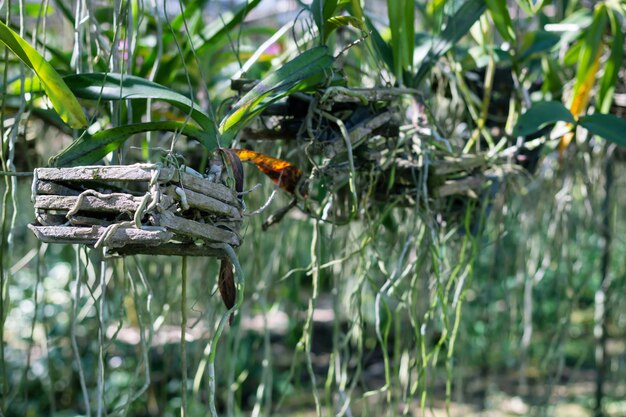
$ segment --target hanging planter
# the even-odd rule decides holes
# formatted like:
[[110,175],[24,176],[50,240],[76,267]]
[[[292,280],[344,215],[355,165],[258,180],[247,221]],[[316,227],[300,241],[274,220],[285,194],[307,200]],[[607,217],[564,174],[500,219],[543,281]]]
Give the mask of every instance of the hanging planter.
[[[505,148],[498,152],[472,147],[464,152],[455,152],[450,142],[440,136],[436,128],[431,126],[417,90],[391,87],[369,88],[350,88],[331,86],[314,94],[298,92],[268,106],[259,114],[256,120],[241,130],[240,141],[253,144],[263,141],[282,140],[290,155],[308,155],[292,162],[302,171],[298,175],[307,181],[307,187],[294,187],[291,175],[268,168],[266,154],[254,159],[248,149],[238,156],[244,161],[253,162],[276,182],[281,179],[280,187],[293,194],[309,192],[310,201],[318,202],[325,207],[319,213],[333,213],[322,219],[344,224],[358,217],[358,208],[384,206],[391,201],[400,206],[413,207],[420,201],[427,201],[435,211],[449,213],[449,218],[461,223],[467,206],[492,198],[504,178],[522,172],[516,164],[518,150]],[[251,80],[233,80],[232,88],[243,95],[259,84]],[[414,105],[417,116],[410,122],[405,121],[407,105]],[[277,222],[272,217],[263,226]],[[281,210],[278,220],[285,214]]]
[[138,254],[225,257],[224,244],[237,248],[241,243],[242,206],[235,191],[220,183],[221,175],[206,178],[197,173],[159,164],[137,164],[126,166],[87,166],[68,168],[40,168],[35,170],[32,187],[34,205],[37,222],[28,226],[40,241],[51,243],[84,244],[95,247],[106,247],[108,255],[131,255]]

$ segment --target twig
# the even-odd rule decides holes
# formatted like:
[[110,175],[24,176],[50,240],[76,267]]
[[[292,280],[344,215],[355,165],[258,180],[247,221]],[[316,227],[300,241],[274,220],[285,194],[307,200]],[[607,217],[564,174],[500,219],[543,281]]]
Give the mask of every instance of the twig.
[[258,209],[251,212],[248,212],[244,213],[244,216],[252,216],[257,215],[261,213],[267,209],[275,197],[279,188],[277,185],[273,190],[266,202],[259,208]]
[[349,177],[349,187],[351,192],[352,198],[351,217],[356,214],[358,204],[358,200],[355,182],[356,174],[352,149],[352,145],[350,140],[350,136],[346,127],[342,120],[325,111],[318,111],[322,116],[335,123],[336,123],[339,128],[345,144],[350,168]]
[[297,345],[303,345],[306,359],[307,369],[311,382],[317,417],[321,416],[321,404],[311,357],[312,339],[313,315],[316,307],[319,294],[319,261],[321,254],[321,247],[319,239],[320,227],[319,221],[315,218],[314,222],[313,237],[311,245],[311,257],[312,283],[313,289],[308,305],[307,316],[301,338]]
[[100,263],[100,289],[99,300],[98,319],[99,323],[98,334],[99,345],[98,352],[97,381],[97,417],[102,417],[104,412],[105,378],[104,350],[105,340],[105,320],[104,316],[106,287],[106,263],[103,259]]
[[85,377],[81,360],[81,356],[78,347],[76,326],[77,322],[78,306],[81,296],[81,291],[82,281],[81,272],[80,245],[73,245],[76,252],[76,278],[74,283],[75,287],[75,292],[72,304],[71,327],[71,331],[70,336],[72,348],[77,367],[83,400],[87,417],[91,417],[91,410],[88,391],[86,386]]
[[235,269],[235,284],[237,293],[234,306],[222,314],[213,338],[209,341],[205,348],[202,359],[198,367],[193,383],[193,391],[196,395],[199,392],[200,386],[205,370],[208,370],[209,385],[208,390],[209,410],[212,417],[218,417],[215,401],[216,386],[214,361],[215,363],[216,348],[226,323],[229,321],[230,315],[238,311],[243,301],[245,285],[245,281],[242,269],[235,252],[231,245],[224,243],[217,245],[221,249],[222,249],[233,265]]
[[284,25],[262,44],[256,50],[250,58],[245,62],[241,68],[232,78],[234,79],[238,79],[245,75],[246,73],[268,48],[274,44],[285,33],[295,24],[295,20],[291,20]]
[[24,172],[6,171],[0,171],[0,176],[17,177],[26,177],[33,176],[33,173],[31,172]]
[[297,202],[297,198],[293,198],[289,204],[281,209],[274,213],[265,220],[262,225],[262,230],[266,230],[272,225],[277,223],[282,220],[282,219],[292,208],[296,206]]
[[181,379],[182,377],[181,386],[181,417],[187,417],[187,365],[186,338],[187,316],[186,308],[187,294],[187,256],[182,256],[181,277],[182,285],[181,296],[181,354],[181,364],[182,372]]

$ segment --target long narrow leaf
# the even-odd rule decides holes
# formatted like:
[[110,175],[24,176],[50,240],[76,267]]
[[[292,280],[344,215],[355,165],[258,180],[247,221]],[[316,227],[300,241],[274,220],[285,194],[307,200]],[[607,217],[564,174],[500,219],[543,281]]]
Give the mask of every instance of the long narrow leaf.
[[615,143],[623,147],[626,147],[626,120],[610,114],[598,114],[600,113],[582,117],[579,120],[579,124],[593,134]]
[[360,20],[363,20],[364,13],[361,5],[360,0],[350,0],[351,2],[351,14]]
[[553,101],[549,102],[540,102],[536,103],[520,117],[514,129],[513,136],[527,136],[540,130],[546,125],[560,121],[571,123],[575,123],[575,119],[568,109],[560,102]]
[[[585,113],[591,97],[591,93],[596,79],[596,75],[600,66],[600,61],[603,51],[603,45],[602,43],[595,53],[595,58],[593,63],[585,72],[585,76],[581,83],[577,83],[575,88],[570,107],[571,113],[576,117]],[[570,132],[561,138],[559,145],[559,153],[561,157],[574,137],[574,132]]]
[[86,74],[71,75],[64,78],[67,84],[75,95],[83,99],[102,100],[151,99],[166,101],[190,115],[207,133],[216,135],[215,125],[210,116],[201,110],[200,106],[185,96],[166,87],[139,77],[114,73],[84,73]]
[[611,9],[610,14],[610,21],[613,38],[610,55],[604,66],[604,73],[601,79],[598,92],[598,97],[596,107],[601,113],[608,113],[610,109],[619,72],[622,66],[622,62],[624,51],[624,33],[622,32],[620,23],[615,13]]
[[2,22],[0,20],[0,42],[4,43],[23,63],[36,73],[52,105],[65,123],[74,128],[81,128],[86,126],[88,122],[82,109],[76,98],[69,89],[61,77],[49,63],[27,42]]
[[433,24],[440,22],[443,15],[444,6],[445,6],[448,0],[434,0],[426,2],[426,6],[425,10],[428,16]]
[[[602,38],[608,22],[608,14],[605,4],[600,4],[595,8],[593,19],[591,25],[587,28],[578,57],[578,62],[576,78],[570,108],[571,113],[576,117],[585,113],[591,97],[591,93],[596,80],[596,76],[600,67],[600,59],[603,53],[604,45]],[[562,137],[559,143],[559,154],[562,157],[569,144],[574,139],[574,132],[570,132]]]
[[515,42],[516,37],[511,18],[508,9],[506,0],[486,0],[487,7],[497,30],[506,41],[512,44]]
[[92,136],[85,135],[74,142],[59,154],[51,158],[50,165],[57,166],[72,166],[93,164],[99,161],[111,152],[115,150],[134,134],[142,133],[152,131],[164,131],[177,132],[188,137],[195,139],[208,149],[213,150],[218,146],[215,137],[192,125],[171,121],[160,121],[127,125],[111,128],[97,133]]
[[403,70],[413,72],[413,61],[415,45],[415,6],[413,0],[405,0],[403,15],[403,29],[404,57],[405,65]]
[[462,4],[453,16],[449,19],[445,29],[435,40],[431,49],[425,60],[421,64],[413,80],[413,86],[417,86],[424,78],[428,73],[434,64],[458,42],[461,38],[467,34],[472,26],[482,15],[486,9],[485,0],[469,0]]
[[403,57],[403,40],[401,36],[402,27],[403,25],[401,5],[405,0],[388,0],[387,2],[388,18],[390,23],[389,27],[391,34],[390,46],[392,50],[395,74],[394,74],[397,80],[402,81],[402,71],[404,66]]
[[197,1],[193,0],[185,3],[184,8],[171,22],[171,27],[173,32],[178,32],[184,27],[185,21],[189,21],[194,15],[202,13],[202,9],[206,6],[207,0],[201,0]]
[[377,52],[379,57],[383,60],[392,73],[395,73],[395,68],[393,54],[391,47],[384,39],[369,17],[366,16],[365,19],[366,25],[368,30],[371,34],[372,43]]
[[310,10],[312,14],[314,20],[324,40],[329,36],[325,32],[325,23],[328,19],[334,15],[336,10],[338,1],[336,0],[313,0],[310,6]]
[[593,70],[597,60],[596,59],[602,43],[602,38],[608,23],[608,15],[606,6],[600,3],[595,9],[592,23],[586,32],[579,58],[579,63],[577,71],[575,89],[576,90],[587,81],[589,72]]
[[358,29],[363,30],[363,24],[361,20],[353,16],[333,16],[326,21],[324,27],[324,41],[326,41],[330,35],[337,29],[341,27],[350,25]]
[[388,16],[390,24],[391,38],[390,44],[393,55],[394,67],[396,79],[403,85],[405,81],[403,77],[404,73],[411,70],[413,65],[413,55],[415,43],[414,14],[416,9],[412,0],[387,0],[388,12]]
[[540,30],[528,32],[524,35],[518,52],[515,59],[519,62],[522,62],[534,55],[545,55],[545,52],[554,48],[561,40],[561,36],[554,33]]
[[230,113],[225,117],[220,125],[220,130],[224,137],[223,146],[227,146],[229,141],[243,124],[262,111],[266,106],[282,97],[289,91],[299,86],[304,80],[324,73],[333,64],[333,58],[328,52],[326,47],[321,46],[306,51],[284,65],[261,81],[250,91],[236,103]]

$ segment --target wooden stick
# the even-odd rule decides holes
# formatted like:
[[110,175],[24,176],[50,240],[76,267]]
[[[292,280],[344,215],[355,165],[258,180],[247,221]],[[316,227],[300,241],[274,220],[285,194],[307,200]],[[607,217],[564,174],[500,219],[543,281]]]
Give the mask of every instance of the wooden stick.
[[[216,199],[188,189],[183,189],[186,196],[186,200],[189,206],[206,212],[229,217],[236,220],[241,219],[241,214],[237,208]],[[171,198],[180,202],[180,196],[176,193],[176,188],[182,189],[180,187],[170,186],[165,189],[165,193]]]
[[210,245],[201,245],[177,243],[167,243],[152,247],[147,247],[143,245],[128,244],[119,248],[113,248],[109,251],[121,256],[140,254],[150,255],[193,256],[203,256],[220,258],[226,255],[222,249],[213,247]]
[[360,96],[364,98],[369,102],[386,101],[392,101],[402,96],[412,96],[421,97],[421,93],[417,89],[401,88],[390,88],[387,87],[383,88],[376,88],[372,89],[364,88],[351,88],[348,90],[354,94],[343,94],[340,89],[336,92],[333,92],[331,101],[336,103],[349,102],[360,103]]
[[62,225],[67,222],[67,218],[65,217],[65,213],[61,214],[55,214],[48,212],[43,211],[36,214],[37,221],[42,225],[47,226]]
[[486,166],[487,162],[484,155],[465,155],[460,157],[444,157],[444,159],[432,161],[430,169],[434,175],[443,175],[460,172],[468,172],[480,167]]
[[73,196],[77,196],[82,192],[63,185],[54,182],[39,180],[36,184],[36,193],[39,195],[45,194],[46,195],[58,195]]
[[470,195],[472,197],[477,197],[476,191],[480,189],[485,183],[485,178],[481,175],[474,176],[470,176],[462,179],[454,180],[449,180],[435,190],[436,197],[444,197],[456,194]]
[[170,212],[164,212],[153,215],[155,225],[162,226],[179,235],[187,236],[196,239],[202,239],[217,242],[224,242],[234,246],[240,246],[240,238],[236,233],[207,224],[203,224],[176,216]]
[[110,225],[117,222],[116,221],[84,216],[79,216],[73,215],[69,221],[72,225],[77,226],[101,226],[105,227]]
[[37,179],[42,180],[67,182],[86,181],[134,181],[147,182],[151,180],[153,173],[157,168],[155,164],[133,164],[135,165],[99,166],[88,166],[69,168],[38,168],[36,171],[37,175]]
[[[45,226],[38,226],[30,224],[28,226],[40,241],[48,243],[59,243],[82,244],[92,245],[95,244],[107,228],[99,226],[87,227]],[[132,228],[120,228],[111,236],[107,240],[106,245],[109,247],[120,247],[130,243],[146,246],[160,245],[171,240],[174,236],[173,232],[162,230],[153,230],[137,229]]]
[[[90,166],[70,168],[40,168],[36,170],[38,182],[45,181],[70,182],[97,181],[116,181],[147,182],[151,181],[154,173],[159,168],[152,164],[136,164],[126,166],[122,165],[116,166]],[[181,184],[183,187],[238,207],[239,203],[235,192],[224,185],[212,182],[204,178],[192,175],[185,172],[180,172],[176,169],[171,167],[161,167],[159,173],[158,182],[163,183],[173,182]]]
[[164,167],[161,171],[159,178],[159,182],[167,179],[171,179],[171,182],[182,184],[183,188],[208,196],[234,206],[238,207],[239,203],[235,192],[229,188],[221,184],[214,183],[206,179],[198,177],[182,172],[181,172],[169,167]]
[[[385,112],[358,124],[351,128],[349,132],[349,138],[353,148],[359,146],[364,139],[370,135],[373,131],[389,122],[393,117],[393,112]],[[330,147],[335,155],[346,150],[346,145],[343,137],[339,135],[334,139],[328,141],[316,142],[313,143],[313,147],[317,148],[321,148],[328,152]]]
[[[135,197],[125,194],[107,194],[108,198],[104,199],[96,196],[83,196],[80,204],[79,211],[116,212],[135,212],[141,201],[141,197]],[[35,198],[35,209],[58,210],[71,210],[75,207],[80,197],[74,196],[57,196],[41,195]]]

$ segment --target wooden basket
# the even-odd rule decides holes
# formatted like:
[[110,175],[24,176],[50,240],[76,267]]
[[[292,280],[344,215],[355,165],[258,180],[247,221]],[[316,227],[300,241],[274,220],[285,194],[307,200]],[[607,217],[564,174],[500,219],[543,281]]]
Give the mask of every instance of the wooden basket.
[[41,242],[81,244],[107,248],[107,254],[127,255],[136,254],[204,256],[221,257],[225,255],[221,248],[224,243],[236,247],[241,243],[242,206],[235,192],[221,183],[171,167],[154,164],[136,164],[127,166],[88,166],[68,168],[40,168],[35,170],[33,184],[33,199],[37,222],[28,226]]

